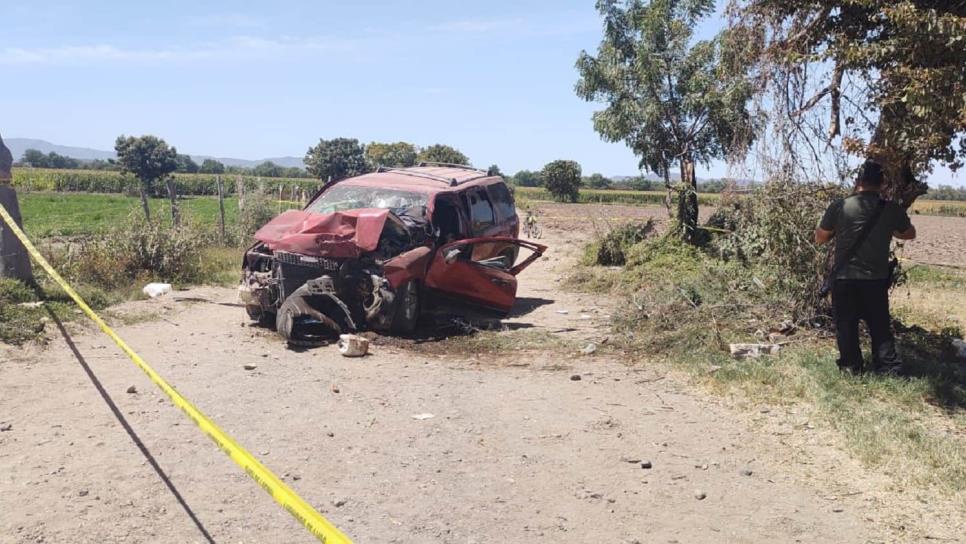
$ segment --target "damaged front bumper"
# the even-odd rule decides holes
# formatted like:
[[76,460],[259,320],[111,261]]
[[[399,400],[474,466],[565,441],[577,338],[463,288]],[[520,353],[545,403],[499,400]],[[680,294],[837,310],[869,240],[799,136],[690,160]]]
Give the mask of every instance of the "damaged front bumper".
[[[374,247],[368,242],[353,250],[346,247],[346,238],[336,241],[317,238],[315,251],[322,253],[327,249],[336,256],[308,255],[286,250],[292,244],[274,243],[279,240],[290,241],[272,231],[245,253],[239,296],[251,318],[269,326],[273,321],[277,330],[289,343],[301,345],[319,345],[340,334],[362,330],[393,332],[403,324],[403,332],[413,325],[416,313],[412,307],[400,308],[415,304],[413,290],[418,287],[418,276],[424,271],[430,252],[424,232],[412,232],[417,229],[426,229],[425,222],[414,229],[392,214],[378,218],[382,233]],[[286,224],[295,224],[289,217]]]

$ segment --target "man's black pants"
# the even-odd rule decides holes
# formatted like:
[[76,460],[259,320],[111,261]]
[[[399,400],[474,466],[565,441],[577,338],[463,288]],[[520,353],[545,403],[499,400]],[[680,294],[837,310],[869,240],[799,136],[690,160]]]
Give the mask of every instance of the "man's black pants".
[[892,333],[888,294],[889,288],[889,280],[862,280],[840,279],[835,282],[832,293],[833,306],[837,332],[837,341],[840,357],[838,363],[840,367],[856,370],[863,370],[863,359],[859,338],[859,319],[865,321],[871,337],[873,360],[873,369],[896,369],[902,363],[896,351],[894,337]]

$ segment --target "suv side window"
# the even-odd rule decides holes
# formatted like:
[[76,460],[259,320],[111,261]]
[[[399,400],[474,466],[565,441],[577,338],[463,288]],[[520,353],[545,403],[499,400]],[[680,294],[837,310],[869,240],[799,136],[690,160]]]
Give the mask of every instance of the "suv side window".
[[514,216],[516,212],[513,198],[505,183],[496,183],[488,187],[493,204],[502,219],[508,219]]
[[485,191],[478,189],[473,189],[468,192],[466,196],[470,213],[471,228],[473,235],[480,235],[495,223],[494,213],[488,197]]

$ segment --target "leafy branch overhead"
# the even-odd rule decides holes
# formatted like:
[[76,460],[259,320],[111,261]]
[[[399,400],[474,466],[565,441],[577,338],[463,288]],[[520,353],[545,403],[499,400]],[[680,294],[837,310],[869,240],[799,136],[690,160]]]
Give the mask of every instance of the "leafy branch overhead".
[[776,105],[798,117],[823,107],[829,116],[826,134],[830,139],[842,135],[842,147],[850,153],[878,160],[886,167],[887,195],[909,204],[927,188],[917,177],[930,171],[935,163],[945,164],[954,170],[962,166],[966,153],[966,70],[966,1],[954,0],[731,0],[729,8],[732,31],[744,37],[734,53],[756,69],[761,89],[773,88],[776,99],[791,103]]

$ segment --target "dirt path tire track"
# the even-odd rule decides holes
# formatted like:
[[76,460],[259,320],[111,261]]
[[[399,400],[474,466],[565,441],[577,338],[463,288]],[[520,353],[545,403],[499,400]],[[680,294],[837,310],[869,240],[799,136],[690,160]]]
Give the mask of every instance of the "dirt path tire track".
[[[863,472],[820,433],[800,430],[797,439],[765,431],[799,423],[783,414],[738,415],[719,399],[707,398],[649,368],[632,368],[603,358],[539,352],[516,354],[504,361],[482,361],[477,357],[432,357],[378,344],[366,359],[344,359],[332,348],[289,352],[272,332],[247,327],[243,309],[228,305],[180,302],[170,299],[126,304],[129,312],[159,311],[165,319],[120,327],[119,332],[174,385],[357,542],[829,542],[894,541],[901,521],[855,485]],[[0,349],[0,419],[13,427],[0,435],[0,542],[202,542],[198,532],[104,405],[61,338],[52,334],[49,348]],[[309,535],[213,446],[102,335],[75,325],[73,336],[83,356],[217,542],[311,542]],[[514,320],[587,338],[597,336],[605,318],[582,319],[580,310],[594,302],[559,289],[557,280],[570,264],[587,232],[547,229],[551,253],[522,276],[521,296],[551,301]],[[232,289],[194,289],[190,295],[228,304],[235,300]],[[651,461],[650,470],[628,460]],[[419,413],[432,413],[430,420],[413,419]]]

